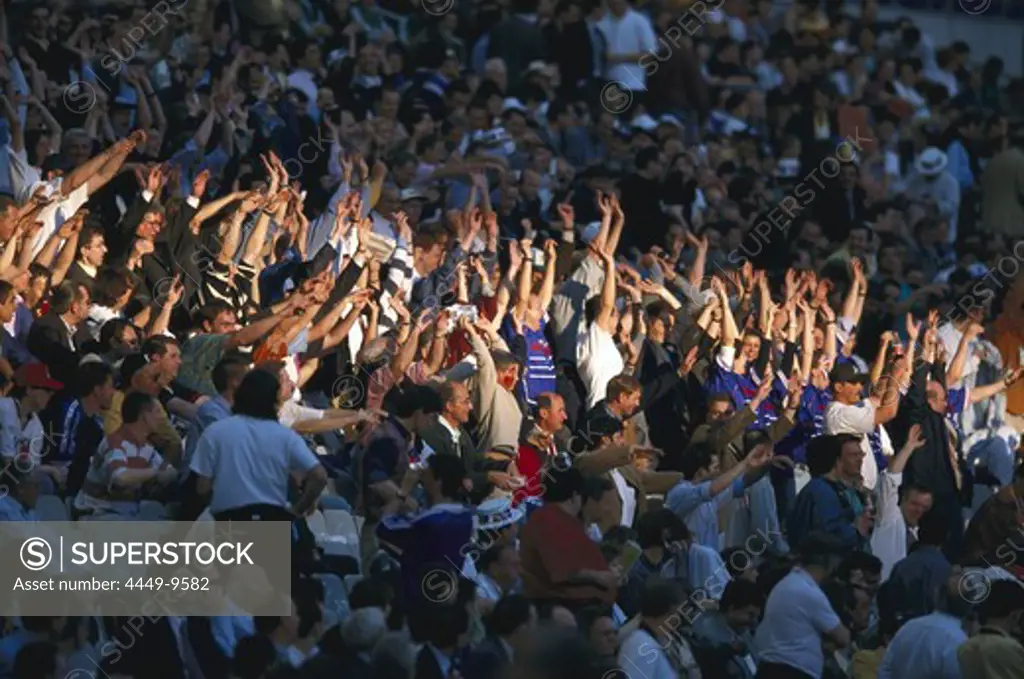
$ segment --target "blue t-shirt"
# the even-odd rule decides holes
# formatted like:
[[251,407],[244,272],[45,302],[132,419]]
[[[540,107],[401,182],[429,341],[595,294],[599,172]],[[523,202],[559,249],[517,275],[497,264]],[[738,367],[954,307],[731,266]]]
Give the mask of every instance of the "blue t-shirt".
[[[535,407],[538,394],[556,391],[556,375],[554,353],[545,331],[549,320],[546,314],[537,329],[533,329],[524,323],[522,340],[525,352],[525,368],[523,378],[520,382],[522,395],[527,404]],[[506,318],[503,331],[511,347],[514,343],[515,332],[510,318]]]

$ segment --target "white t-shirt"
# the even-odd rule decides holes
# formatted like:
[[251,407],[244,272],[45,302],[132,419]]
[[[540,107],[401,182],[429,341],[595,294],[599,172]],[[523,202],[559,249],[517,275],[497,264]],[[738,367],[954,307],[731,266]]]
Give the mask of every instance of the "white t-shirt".
[[[608,55],[624,54],[651,53],[657,49],[657,40],[650,21],[645,15],[630,9],[620,19],[609,13],[596,25],[606,38]],[[635,59],[627,62],[608,65],[605,77],[618,82],[623,88],[635,91],[645,90],[647,75],[639,60]]]
[[209,425],[200,439],[189,468],[197,474],[212,480],[211,512],[215,513],[256,504],[264,504],[284,508],[289,507],[288,496],[289,477],[292,472],[306,473],[319,465],[317,458],[299,435],[275,421],[256,419],[241,415],[236,415]]
[[587,395],[586,403],[588,410],[605,398],[607,385],[610,380],[623,372],[625,364],[611,334],[602,329],[597,323],[590,323],[588,328],[580,337],[577,347],[577,364],[580,377],[586,388]]
[[[88,185],[87,181],[73,191],[66,197],[49,205],[40,212],[38,218],[42,225],[33,244],[33,256],[38,255],[52,235],[57,232],[64,222],[76,213],[89,200]],[[45,183],[51,195],[60,190],[62,179],[58,178],[50,182]],[[33,192],[42,184],[32,187]]]
[[772,590],[766,603],[764,617],[756,632],[754,642],[760,662],[785,664],[800,670],[815,679],[821,679],[824,663],[824,656],[821,643],[826,634],[840,625],[840,621],[825,594],[809,574],[799,568],[794,568],[792,572],[783,578]]
[[[829,435],[836,434],[851,434],[861,436],[861,446],[865,453],[861,471],[864,487],[873,491],[877,483],[878,471],[877,464],[867,435],[876,430],[874,421],[876,408],[872,401],[866,399],[857,405],[847,405],[834,401],[826,409],[824,421],[825,433]],[[888,437],[882,427],[883,452]],[[892,447],[890,442],[887,454],[891,455]]]

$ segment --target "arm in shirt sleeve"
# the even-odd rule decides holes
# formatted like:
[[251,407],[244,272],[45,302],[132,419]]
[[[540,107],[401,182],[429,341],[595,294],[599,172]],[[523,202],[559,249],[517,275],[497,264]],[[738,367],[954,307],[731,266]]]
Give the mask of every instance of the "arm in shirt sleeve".
[[690,586],[693,591],[703,590],[708,598],[716,601],[720,600],[726,586],[731,579],[727,569],[719,553],[709,548],[704,548],[700,545],[696,545],[697,549],[690,548],[689,573]]
[[18,428],[17,415],[13,407],[13,401],[9,399],[4,399],[0,404],[0,456],[5,457],[14,457],[16,454],[16,440],[15,433]]
[[881,485],[878,502],[878,526],[890,524],[898,518],[900,513],[899,502],[899,488],[902,483],[903,473],[892,473],[886,470],[881,473]]
[[811,624],[818,633],[823,636],[831,632],[840,626],[841,622],[823,592],[815,587],[814,600],[807,606]]
[[732,482],[730,488],[732,492],[721,492],[713,498],[715,505],[720,508],[733,499],[743,497],[746,490],[745,478],[742,476]]
[[190,470],[200,476],[209,479],[214,479],[216,464],[216,449],[213,443],[212,437],[207,433],[201,436],[193,453],[190,465]]
[[869,434],[875,430],[875,406],[870,400],[866,400],[862,406],[853,406],[837,405],[829,409],[826,415],[826,428],[829,433],[846,432],[864,435]]
[[319,465],[319,461],[316,456],[301,437],[296,434],[289,432],[287,439],[287,449],[289,470],[293,472],[307,473]]
[[665,499],[665,506],[681,517],[686,517],[701,505],[711,500],[711,482],[705,482],[695,485],[686,481],[678,484],[669,492]]

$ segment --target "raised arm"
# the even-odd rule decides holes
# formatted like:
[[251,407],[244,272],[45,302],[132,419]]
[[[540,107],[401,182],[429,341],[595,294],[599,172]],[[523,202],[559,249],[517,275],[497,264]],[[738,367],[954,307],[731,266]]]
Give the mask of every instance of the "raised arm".
[[614,334],[616,330],[612,323],[616,297],[617,277],[615,261],[612,254],[604,250],[599,250],[598,254],[603,262],[605,273],[600,301],[600,308],[594,322],[601,328],[609,334]]
[[946,387],[951,388],[959,384],[963,374],[963,370],[965,365],[971,342],[976,338],[981,335],[984,329],[979,323],[971,322],[965,330],[958,345],[957,350],[952,359],[949,365],[946,376]]

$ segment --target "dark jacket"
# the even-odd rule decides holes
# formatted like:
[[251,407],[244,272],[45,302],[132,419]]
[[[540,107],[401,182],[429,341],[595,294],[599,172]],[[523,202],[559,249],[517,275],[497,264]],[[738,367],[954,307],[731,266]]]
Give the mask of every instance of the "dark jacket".
[[488,637],[469,653],[462,672],[464,679],[496,679],[501,676],[511,661],[502,642],[498,638]]
[[420,432],[420,436],[423,442],[428,445],[438,454],[449,454],[459,457],[470,467],[474,466],[479,451],[472,438],[463,426],[459,427],[460,436],[457,444],[453,439],[451,433],[439,419],[439,414],[424,431]]
[[71,334],[66,324],[55,312],[51,311],[36,320],[31,326],[26,341],[26,347],[33,356],[47,365],[53,378],[68,386],[74,381],[80,358],[77,349],[73,343]]

